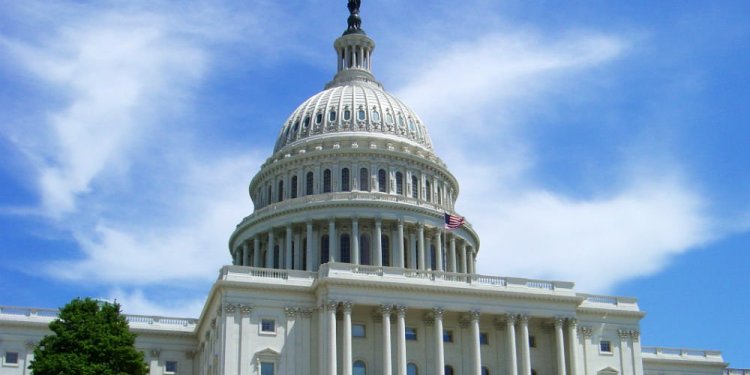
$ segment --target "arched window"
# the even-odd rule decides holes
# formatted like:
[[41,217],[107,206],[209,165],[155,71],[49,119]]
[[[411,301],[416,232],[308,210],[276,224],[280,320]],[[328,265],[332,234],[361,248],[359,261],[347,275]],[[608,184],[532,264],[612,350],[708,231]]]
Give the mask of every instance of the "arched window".
[[324,172],[323,181],[324,179],[323,193],[327,193],[331,192],[331,170],[327,168]]
[[348,108],[346,108],[343,113],[343,117],[344,121],[350,121],[351,119],[351,110]]
[[313,193],[314,181],[314,177],[313,172],[308,172],[306,176],[306,195],[312,195]]
[[321,246],[320,251],[321,257],[320,261],[322,265],[329,262],[330,255],[329,252],[329,236],[324,234],[321,238]]
[[389,237],[385,235],[381,235],[382,257],[382,265],[385,266],[390,266],[390,246]]
[[351,263],[351,245],[350,238],[349,234],[342,234],[340,237],[340,261],[344,263]]
[[488,368],[484,366],[481,369],[481,375],[489,375],[491,374]]
[[272,189],[271,185],[268,185],[267,190],[267,202],[268,204],[272,203]]
[[531,370],[531,375],[537,375],[537,374],[536,370],[532,369]]
[[302,252],[301,267],[303,270],[310,271],[307,267],[307,255],[308,251],[307,246],[307,239],[303,237],[302,242]]
[[436,259],[437,261],[436,254],[436,249],[435,245],[431,245],[430,248],[430,266],[432,270],[437,270],[437,264]]
[[341,171],[341,191],[350,191],[350,172],[348,168],[343,168]]
[[277,201],[280,202],[284,200],[284,183],[283,181],[279,181],[278,183],[278,187],[277,196],[278,197]]
[[396,172],[396,190],[397,194],[402,195],[403,195],[403,174],[400,172]]
[[425,199],[426,201],[431,202],[432,200],[432,194],[431,185],[429,181],[425,181],[426,198]]
[[280,250],[278,245],[275,245],[274,247],[273,262],[273,268],[278,269],[280,268]]
[[442,203],[442,187],[438,187],[437,196],[437,202],[440,206]]
[[358,114],[358,120],[363,121],[366,119],[366,113],[364,109],[359,109]]
[[369,173],[367,168],[362,168],[360,169],[359,180],[359,190],[364,191],[369,191]]
[[417,365],[413,363],[409,363],[407,366],[407,375],[418,375],[418,369]]
[[454,375],[454,370],[452,366],[448,365],[447,364],[444,368],[444,374],[447,375]]
[[298,179],[296,175],[292,177],[291,182],[291,188],[290,186],[291,192],[290,190],[291,197],[292,199],[297,198],[298,186]]
[[417,199],[418,199],[419,195],[418,179],[417,177],[413,175],[411,180],[412,180],[411,184],[412,190],[412,198]]
[[371,265],[370,248],[370,236],[367,234],[362,234],[359,239],[360,259],[360,263],[364,265]]
[[360,360],[354,361],[352,375],[366,375],[366,366],[364,362]]
[[331,110],[329,113],[329,121],[332,122],[336,121],[337,114],[335,110]]
[[386,172],[383,168],[378,171],[378,188],[379,192],[386,192]]

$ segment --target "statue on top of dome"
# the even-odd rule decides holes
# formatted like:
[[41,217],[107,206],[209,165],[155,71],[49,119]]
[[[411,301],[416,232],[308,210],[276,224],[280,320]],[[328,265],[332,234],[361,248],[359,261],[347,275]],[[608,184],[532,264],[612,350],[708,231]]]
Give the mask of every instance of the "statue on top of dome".
[[361,26],[361,19],[359,15],[359,11],[361,4],[361,0],[349,0],[347,6],[350,12],[350,16],[348,18],[348,28],[344,34],[357,33],[362,33]]

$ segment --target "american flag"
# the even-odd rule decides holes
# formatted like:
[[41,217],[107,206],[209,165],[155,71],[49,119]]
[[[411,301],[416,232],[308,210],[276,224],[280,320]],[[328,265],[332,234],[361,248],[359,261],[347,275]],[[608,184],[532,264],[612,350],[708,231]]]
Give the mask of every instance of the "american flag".
[[462,217],[457,215],[453,215],[448,213],[444,213],[445,228],[448,229],[455,229],[460,227],[464,224],[465,220],[464,217]]

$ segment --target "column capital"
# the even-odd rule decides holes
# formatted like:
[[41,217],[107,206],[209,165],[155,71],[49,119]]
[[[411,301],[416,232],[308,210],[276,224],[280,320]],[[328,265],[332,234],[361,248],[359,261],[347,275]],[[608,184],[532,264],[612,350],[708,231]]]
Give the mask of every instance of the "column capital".
[[507,313],[505,316],[506,323],[512,325],[513,325],[516,323],[518,315],[516,314],[511,313]]
[[236,305],[229,303],[225,303],[223,306],[223,311],[227,313],[228,314],[234,314],[236,310]]
[[561,317],[559,316],[554,318],[554,324],[555,328],[560,328],[564,326],[565,322],[565,317]]
[[566,319],[569,328],[576,329],[578,324],[578,322],[577,318],[573,317],[569,317]]
[[529,320],[530,317],[526,314],[519,314],[518,319],[518,320],[520,323],[525,325],[528,324]]
[[313,308],[300,308],[299,307],[298,312],[302,318],[307,318],[307,319],[311,318],[314,310]]
[[287,318],[295,318],[299,310],[298,308],[294,307],[286,306],[288,307],[284,307],[284,311]]
[[621,340],[624,340],[630,337],[630,331],[621,329],[618,329],[617,331],[618,335]]
[[479,320],[480,316],[480,314],[479,310],[473,310],[469,312],[470,320],[473,321]]
[[339,303],[338,301],[334,301],[330,300],[332,301],[327,301],[324,305],[328,312],[329,311],[336,311]]
[[405,316],[407,307],[403,305],[398,305],[400,306],[394,306],[397,316],[401,317]]
[[391,305],[385,304],[381,304],[379,307],[379,311],[383,316],[390,315],[393,308],[393,306]]
[[640,332],[637,330],[630,330],[630,336],[632,339],[632,340],[636,342],[639,341],[640,336]]
[[593,336],[592,335],[593,331],[591,327],[585,326],[584,326],[580,328],[582,334],[585,338],[589,338]]
[[439,320],[437,319],[442,320],[443,318],[444,313],[444,309],[440,308],[433,308],[433,313],[434,319]]
[[351,301],[346,301],[342,302],[342,308],[345,313],[351,313],[352,311],[353,305]]

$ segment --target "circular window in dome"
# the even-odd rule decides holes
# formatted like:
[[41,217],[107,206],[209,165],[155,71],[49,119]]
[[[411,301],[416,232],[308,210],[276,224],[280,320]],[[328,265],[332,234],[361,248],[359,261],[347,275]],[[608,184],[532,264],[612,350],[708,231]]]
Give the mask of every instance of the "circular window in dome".
[[387,112],[386,117],[386,122],[388,125],[392,125],[394,124],[394,120],[393,115],[389,112]]
[[343,116],[343,120],[346,121],[350,121],[351,119],[351,111],[348,107],[344,109]]
[[332,109],[329,113],[329,121],[331,122],[335,122],[337,117],[337,113],[335,109]]
[[373,110],[371,114],[372,121],[375,122],[380,122],[381,120],[380,114],[377,110]]
[[360,121],[364,121],[366,118],[366,113],[364,109],[360,108],[358,112],[358,120]]
[[411,132],[415,132],[416,130],[416,128],[414,122],[412,118],[409,118],[408,121],[408,125]]

